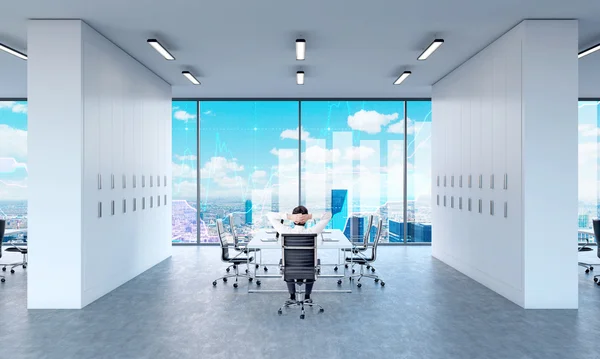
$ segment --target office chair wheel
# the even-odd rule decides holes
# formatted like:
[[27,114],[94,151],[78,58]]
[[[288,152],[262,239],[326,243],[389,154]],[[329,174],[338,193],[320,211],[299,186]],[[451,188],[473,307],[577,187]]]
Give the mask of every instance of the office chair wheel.
[[374,283],[378,283],[379,281],[379,279],[377,278],[373,280],[376,282]]
[[345,264],[345,268],[347,269],[348,268],[348,264]]
[[4,283],[5,282],[5,278],[1,278],[0,281],[0,282]]
[[598,283],[598,278],[594,278],[594,282],[597,283]]
[[248,270],[247,268],[245,271],[245,272],[247,275],[249,271]]
[[590,270],[588,269],[586,269],[585,272],[587,274],[589,274]]
[[257,269],[260,267],[259,264],[256,264],[255,267]]
[[15,272],[14,268],[13,270],[12,268],[10,272],[12,273],[10,274],[12,274],[16,273]]
[[253,278],[251,277],[247,279],[250,281],[248,282],[252,282],[253,280]]
[[216,280],[215,282],[214,280],[212,283],[213,286],[216,286],[217,284]]
[[592,266],[590,266],[589,270],[592,271],[594,270],[594,267]]
[[382,287],[385,286],[385,282],[381,281],[380,283]]
[[357,287],[360,288],[362,287],[362,283],[357,283]]
[[337,284],[340,285],[342,284],[342,280],[341,279],[337,281]]
[[282,315],[282,311],[280,308],[278,311],[278,315]]
[[371,268],[371,272],[375,273],[374,272],[376,271],[375,268]]
[[223,278],[223,282],[227,282],[227,278]]
[[226,271],[228,274],[230,272],[230,268],[227,268]]
[[366,266],[367,269],[371,269],[371,266],[369,265]]
[[234,288],[238,288],[238,284],[236,283],[234,283],[233,286]]
[[323,307],[322,309],[321,307],[319,310],[319,313],[323,313],[324,311]]
[[22,266],[24,270],[25,269],[27,268],[27,265],[24,265]]
[[256,285],[259,286],[261,285],[261,281],[259,280],[257,280]]
[[336,267],[338,266],[334,267],[334,271],[338,271],[338,267]]
[[268,270],[268,269],[265,265],[264,270],[266,273]]
[[352,269],[352,273],[354,274],[355,273],[355,269]]
[[235,265],[231,266],[235,269],[237,268],[237,265]]
[[305,315],[303,314],[301,314],[300,317],[300,319],[305,319]]
[[3,271],[5,272],[6,271],[6,267],[3,267],[2,270]]

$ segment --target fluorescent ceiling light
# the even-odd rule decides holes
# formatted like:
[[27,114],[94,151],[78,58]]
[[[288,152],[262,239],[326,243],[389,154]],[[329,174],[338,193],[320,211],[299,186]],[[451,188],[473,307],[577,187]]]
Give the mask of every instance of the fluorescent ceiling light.
[[200,81],[199,81],[188,71],[183,71],[182,74],[191,82],[195,85],[200,85]]
[[297,71],[297,84],[299,85],[303,85],[304,83],[304,71]]
[[398,78],[394,83],[394,85],[399,85],[407,78],[411,75],[411,71],[404,71]]
[[156,39],[148,39],[147,42],[158,52],[167,60],[176,60]]
[[299,60],[305,60],[306,46],[306,41],[303,39],[297,39],[296,42],[296,59]]
[[578,54],[578,58],[581,58],[599,50],[600,50],[600,44],[597,44],[583,51]]
[[425,60],[435,51],[444,43],[444,39],[435,39],[421,54],[418,58],[418,60]]
[[28,60],[27,55],[16,50],[12,48],[1,43],[0,44],[0,50],[4,51],[8,53],[24,60]]

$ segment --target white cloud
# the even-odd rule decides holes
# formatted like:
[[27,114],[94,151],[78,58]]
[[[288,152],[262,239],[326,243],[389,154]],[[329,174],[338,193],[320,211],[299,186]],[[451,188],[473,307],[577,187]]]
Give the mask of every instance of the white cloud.
[[359,146],[357,147],[351,147],[346,149],[344,153],[344,158],[348,160],[365,160],[372,156],[375,152],[373,148],[365,146]]
[[388,125],[392,121],[398,119],[399,116],[398,113],[388,114],[381,114],[376,111],[369,111],[361,110],[356,113],[348,117],[348,125],[354,130],[363,131],[369,134],[375,134],[381,132],[381,127]]
[[178,160],[185,161],[193,161],[197,160],[197,156],[195,155],[175,155],[175,156]]
[[[400,121],[390,125],[387,130],[388,133],[400,134],[404,134],[404,118]],[[415,129],[414,126],[414,121],[409,118],[408,121],[408,133],[409,135],[414,134]]]
[[0,125],[0,157],[13,157],[19,160],[25,160],[27,156],[27,131],[16,129],[7,125]]
[[272,154],[282,159],[290,159],[294,157],[295,153],[296,150],[288,149],[278,149],[274,148],[269,152]]
[[[299,135],[300,133],[299,128],[295,128],[297,129],[288,129],[283,131],[280,135],[281,139],[288,139],[299,140]],[[302,129],[301,132],[301,137],[303,141],[306,141],[311,140],[310,133]]]
[[195,199],[197,192],[197,185],[195,181],[183,181],[179,182],[174,182],[173,187],[173,195],[172,193],[174,199]]
[[596,137],[600,135],[600,128],[592,124],[579,124],[578,129],[580,136],[585,137]]
[[14,200],[27,200],[27,179],[18,181],[10,181],[0,180],[0,198],[7,201]]
[[220,187],[225,188],[237,188],[235,187],[245,188],[246,186],[246,182],[242,177],[238,176],[231,177],[225,176],[215,179],[215,181]]
[[0,109],[4,108],[8,108],[12,109],[13,107],[16,103],[15,101],[0,101]]
[[172,163],[172,174],[175,179],[178,178],[187,178],[185,179],[197,178],[197,171],[193,168],[190,166],[186,164],[182,164]]
[[212,113],[212,111],[210,110],[206,111],[202,113],[206,115],[211,115]]
[[186,121],[196,118],[196,115],[191,114],[183,110],[179,110],[174,112],[173,117],[178,120]]
[[17,169],[22,168],[26,170],[27,172],[27,165],[24,163],[18,162],[15,158],[9,157],[0,157],[0,173],[14,173]]
[[17,104],[12,107],[12,111],[16,113],[27,113],[27,105],[25,104]]

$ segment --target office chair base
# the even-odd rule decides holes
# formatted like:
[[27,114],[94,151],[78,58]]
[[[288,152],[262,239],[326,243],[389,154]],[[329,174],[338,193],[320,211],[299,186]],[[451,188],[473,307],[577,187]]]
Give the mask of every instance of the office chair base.
[[578,261],[578,265],[582,267],[586,268],[585,273],[588,274],[589,272],[594,270],[594,269],[593,265],[589,263],[579,262]]
[[0,276],[0,282],[3,283],[5,282],[5,277],[4,276]]
[[305,319],[305,306],[313,308],[317,307],[318,309],[319,307],[319,313],[323,313],[324,312],[324,308],[318,304],[312,302],[308,302],[305,300],[288,300],[283,306],[279,308],[278,312],[278,316],[283,314],[284,307],[285,309],[300,308],[301,310],[300,319]]

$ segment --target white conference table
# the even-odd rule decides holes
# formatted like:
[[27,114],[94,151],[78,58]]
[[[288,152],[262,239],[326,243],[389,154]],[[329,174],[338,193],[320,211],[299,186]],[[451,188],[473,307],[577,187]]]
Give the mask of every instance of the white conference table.
[[[324,250],[336,250],[349,249],[353,248],[352,243],[346,237],[341,230],[333,229],[335,230],[326,230],[318,235],[317,246],[317,251]],[[281,242],[281,238],[276,238],[277,232],[273,229],[262,229],[254,233],[252,238],[245,247],[248,249],[271,250],[277,250],[281,251],[282,247]],[[273,290],[251,289],[248,285],[248,292],[252,293],[257,292],[287,292],[287,290]],[[351,293],[351,289],[329,290],[313,290],[313,292],[334,292]],[[281,278],[282,274],[276,275],[258,275],[255,268],[255,278]],[[335,277],[337,278],[344,277],[344,275],[324,275],[318,274],[317,278]]]

